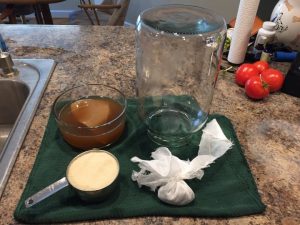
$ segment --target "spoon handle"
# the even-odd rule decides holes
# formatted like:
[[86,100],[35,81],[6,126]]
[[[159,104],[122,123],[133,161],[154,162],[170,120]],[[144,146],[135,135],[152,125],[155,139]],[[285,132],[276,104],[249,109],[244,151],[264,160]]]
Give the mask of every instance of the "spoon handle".
[[65,176],[59,180],[51,184],[33,195],[25,200],[25,204],[26,208],[28,208],[40,202],[46,198],[52,195],[70,184],[68,182]]

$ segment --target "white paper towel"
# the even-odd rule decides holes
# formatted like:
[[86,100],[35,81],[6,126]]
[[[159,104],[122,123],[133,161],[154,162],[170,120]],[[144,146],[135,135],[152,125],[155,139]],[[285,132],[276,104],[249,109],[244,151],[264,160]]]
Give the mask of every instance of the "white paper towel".
[[232,39],[231,43],[228,57],[228,61],[235,64],[239,64],[243,62],[245,58],[246,52],[248,45],[249,40],[251,33],[252,26],[253,26],[258,7],[260,0],[240,0],[238,11]]
[[204,174],[204,169],[206,168],[217,159],[223,155],[231,148],[233,144],[224,134],[216,119],[211,120],[203,130],[203,134],[199,146],[198,156],[191,160],[182,160],[172,154],[170,150],[166,147],[160,147],[150,154],[153,160],[143,160],[135,156],[131,158],[131,161],[138,164],[140,171],[132,171],[132,181],[137,181],[139,187],[144,186],[149,186],[153,192],[157,190],[158,197],[160,200],[166,203],[179,206],[188,204],[195,199],[195,194],[185,181],[196,178],[201,180]]

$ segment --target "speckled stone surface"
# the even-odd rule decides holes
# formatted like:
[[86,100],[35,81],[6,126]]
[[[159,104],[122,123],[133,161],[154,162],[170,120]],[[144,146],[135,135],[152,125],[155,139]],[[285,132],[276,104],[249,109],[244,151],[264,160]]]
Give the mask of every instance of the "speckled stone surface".
[[[64,26],[44,26],[0,25],[0,31],[6,42],[14,58],[50,58],[56,60],[58,64],[50,81],[22,147],[0,202],[0,224],[17,224],[13,217],[13,213],[27,180],[32,167],[44,133],[52,103],[59,93],[67,88],[86,82],[108,84],[120,89],[128,96],[135,96],[135,51],[134,30],[120,27]],[[282,93],[276,93],[262,101],[251,101],[244,95],[244,90],[233,83],[232,74],[220,74],[213,101],[212,112],[223,114],[232,121],[254,177],[263,201],[268,206],[264,214],[230,219],[181,218],[163,217],[151,217],[111,220],[88,222],[79,224],[231,224],[276,224],[293,225],[300,224],[300,105],[300,98],[291,97]],[[275,66],[286,72],[287,67],[277,63]]]

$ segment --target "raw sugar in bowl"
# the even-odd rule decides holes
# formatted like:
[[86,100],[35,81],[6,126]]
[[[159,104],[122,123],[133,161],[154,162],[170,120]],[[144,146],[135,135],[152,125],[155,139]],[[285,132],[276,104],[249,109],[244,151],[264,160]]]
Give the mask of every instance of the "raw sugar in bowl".
[[103,150],[93,149],[84,152],[72,159],[67,168],[66,172],[66,176],[46,187],[25,200],[25,206],[28,208],[33,206],[62,189],[68,186],[74,189],[82,200],[88,202],[99,202],[109,197],[115,190],[117,186],[120,168],[118,160],[112,153]]
[[53,109],[59,129],[65,141],[75,147],[83,150],[87,149],[103,147],[107,146],[117,141],[123,133],[125,126],[125,114],[127,103],[125,96],[118,90],[110,86],[99,84],[87,84],[72,88],[62,93],[54,102]]

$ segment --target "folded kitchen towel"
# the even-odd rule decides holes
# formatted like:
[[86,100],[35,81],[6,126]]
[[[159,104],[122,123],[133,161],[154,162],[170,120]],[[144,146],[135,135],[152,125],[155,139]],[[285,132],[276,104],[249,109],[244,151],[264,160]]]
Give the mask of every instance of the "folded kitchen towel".
[[[155,193],[144,187],[140,189],[131,178],[132,171],[138,169],[137,165],[133,164],[130,160],[134,155],[144,159],[150,159],[151,153],[156,147],[147,136],[145,127],[138,118],[137,111],[137,102],[129,99],[127,113],[126,130],[119,141],[106,149],[118,158],[121,170],[119,184],[114,194],[101,203],[86,203],[80,200],[73,189],[68,187],[30,208],[25,208],[24,201],[33,194],[64,176],[68,164],[80,151],[73,148],[64,141],[57,127],[53,113],[51,113],[41,146],[27,184],[15,211],[14,216],[19,221],[27,223],[48,223],[77,221],[145,216],[228,217],[235,217],[260,213],[265,210],[265,206],[261,201],[257,188],[230,120],[221,115],[210,115],[209,121],[215,118],[221,127],[224,135],[234,143],[233,147],[224,155],[213,163],[210,167],[205,169],[204,177],[200,180],[196,179],[187,181],[188,185],[192,188],[196,195],[194,201],[184,206],[174,206],[163,203],[157,198]],[[182,159],[193,159],[198,153],[199,144],[202,132],[200,131],[193,136],[189,145],[178,148],[170,148],[172,154]]]

